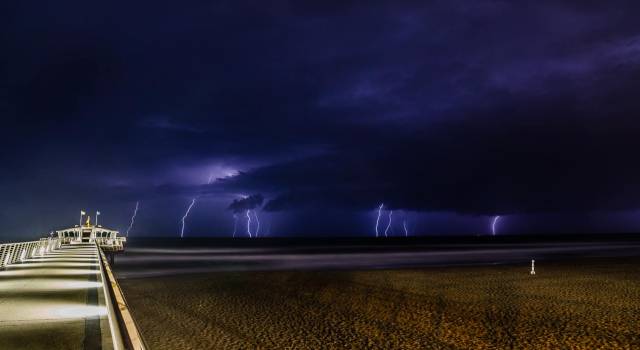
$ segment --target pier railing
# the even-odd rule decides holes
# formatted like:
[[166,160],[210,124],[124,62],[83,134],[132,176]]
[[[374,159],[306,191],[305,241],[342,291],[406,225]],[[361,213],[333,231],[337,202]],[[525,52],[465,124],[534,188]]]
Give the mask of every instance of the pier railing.
[[61,243],[57,238],[43,238],[37,241],[22,242],[14,243],[0,244],[0,268],[3,268],[7,266],[30,258],[36,256],[41,256],[48,252],[59,248]]
[[114,320],[110,317],[112,332],[119,335],[118,343],[122,342],[125,349],[138,350],[144,350],[148,348],[130,311],[121,289],[113,273],[102,246],[98,246],[100,257],[101,271],[104,283],[105,292],[110,315],[115,313],[116,319]]
[[95,242],[105,251],[124,251],[124,244],[126,241],[126,237],[106,238],[100,237],[96,237]]

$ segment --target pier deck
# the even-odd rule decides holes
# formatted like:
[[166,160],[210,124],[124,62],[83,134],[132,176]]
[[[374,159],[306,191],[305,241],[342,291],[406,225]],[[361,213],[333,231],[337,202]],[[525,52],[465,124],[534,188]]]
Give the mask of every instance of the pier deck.
[[100,264],[98,248],[95,243],[63,245],[60,249],[26,259],[21,263],[11,265],[0,271],[0,349],[109,349],[113,348]]

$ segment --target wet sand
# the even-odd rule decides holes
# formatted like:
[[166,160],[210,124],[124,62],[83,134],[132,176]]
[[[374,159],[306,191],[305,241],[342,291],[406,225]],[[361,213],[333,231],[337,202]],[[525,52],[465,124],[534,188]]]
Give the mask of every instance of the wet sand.
[[152,349],[398,349],[549,349],[640,348],[640,258],[620,258],[586,258],[539,263],[536,276],[530,276],[528,264],[437,267],[379,270],[293,271],[233,271],[121,279],[121,284],[146,341]]

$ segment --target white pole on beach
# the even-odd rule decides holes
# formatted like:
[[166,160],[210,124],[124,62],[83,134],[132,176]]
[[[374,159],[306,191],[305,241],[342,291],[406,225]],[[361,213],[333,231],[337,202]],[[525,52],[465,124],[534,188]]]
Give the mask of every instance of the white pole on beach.
[[530,273],[531,275],[535,275],[536,274],[535,271],[535,260],[531,260],[531,269]]

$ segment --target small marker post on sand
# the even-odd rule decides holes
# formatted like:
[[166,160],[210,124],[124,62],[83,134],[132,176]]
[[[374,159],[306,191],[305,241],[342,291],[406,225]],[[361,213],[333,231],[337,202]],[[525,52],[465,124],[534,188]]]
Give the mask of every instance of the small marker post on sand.
[[530,273],[531,275],[535,275],[536,274],[535,271],[535,260],[531,260],[531,269]]

